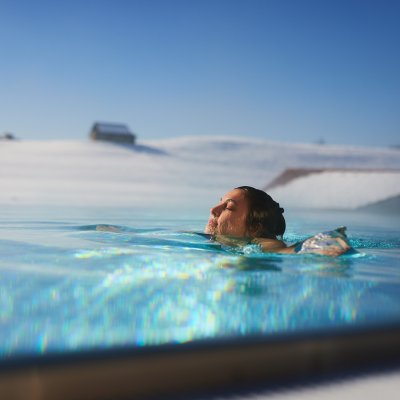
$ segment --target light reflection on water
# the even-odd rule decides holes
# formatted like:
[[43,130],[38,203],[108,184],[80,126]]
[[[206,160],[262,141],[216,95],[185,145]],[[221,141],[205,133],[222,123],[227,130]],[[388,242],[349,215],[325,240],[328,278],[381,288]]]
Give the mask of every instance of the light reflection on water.
[[[205,220],[182,219],[178,221],[134,217],[132,210],[118,210],[117,214],[91,211],[89,215],[65,210],[52,213],[9,214],[0,221],[0,266],[2,277],[0,285],[0,351],[3,356],[126,345],[137,346],[162,343],[180,343],[196,339],[300,331],[358,324],[380,323],[400,318],[400,245],[396,219],[339,213],[323,214],[306,212],[288,217],[289,227],[286,240],[293,243],[311,234],[347,223],[349,236],[358,253],[334,259],[318,256],[282,256],[225,248],[189,231],[200,231]],[[95,229],[100,224],[111,224],[120,227],[114,231]]]

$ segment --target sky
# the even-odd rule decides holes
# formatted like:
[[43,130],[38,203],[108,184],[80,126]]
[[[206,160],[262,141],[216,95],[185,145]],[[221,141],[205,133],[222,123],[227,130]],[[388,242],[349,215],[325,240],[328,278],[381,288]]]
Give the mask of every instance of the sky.
[[125,123],[143,140],[195,135],[249,136],[288,142],[319,142],[387,147],[400,144],[400,0],[384,0],[120,0],[0,0],[0,133],[10,132],[22,139],[86,139],[93,123],[97,121]]

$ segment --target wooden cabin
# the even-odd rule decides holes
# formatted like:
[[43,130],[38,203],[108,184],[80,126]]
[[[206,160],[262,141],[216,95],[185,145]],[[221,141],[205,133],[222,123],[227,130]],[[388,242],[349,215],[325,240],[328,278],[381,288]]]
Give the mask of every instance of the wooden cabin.
[[95,123],[92,128],[90,134],[90,138],[93,140],[99,140],[135,145],[136,135],[131,132],[127,126],[123,124],[105,123]]

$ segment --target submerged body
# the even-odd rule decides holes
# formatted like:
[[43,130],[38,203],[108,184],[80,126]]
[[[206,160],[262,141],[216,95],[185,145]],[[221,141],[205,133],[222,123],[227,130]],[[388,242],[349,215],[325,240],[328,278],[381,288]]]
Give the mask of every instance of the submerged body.
[[307,253],[325,255],[334,257],[342,254],[351,249],[346,236],[344,227],[331,231],[318,234],[302,242],[289,246],[281,239],[286,227],[283,215],[284,210],[269,195],[262,191],[248,186],[244,186],[232,190],[222,197],[217,205],[211,208],[211,214],[205,229],[205,233],[212,235],[217,241],[227,245],[240,245],[251,243],[259,245],[264,252],[291,254],[303,254]]

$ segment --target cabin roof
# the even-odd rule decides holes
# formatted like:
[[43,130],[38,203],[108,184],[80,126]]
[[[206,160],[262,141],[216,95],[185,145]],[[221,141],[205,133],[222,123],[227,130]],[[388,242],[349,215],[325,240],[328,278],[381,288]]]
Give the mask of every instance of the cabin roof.
[[130,132],[127,126],[123,124],[103,123],[95,123],[93,127],[93,130],[95,130],[100,133],[105,133],[110,134],[108,133],[121,134],[132,135],[132,132]]

